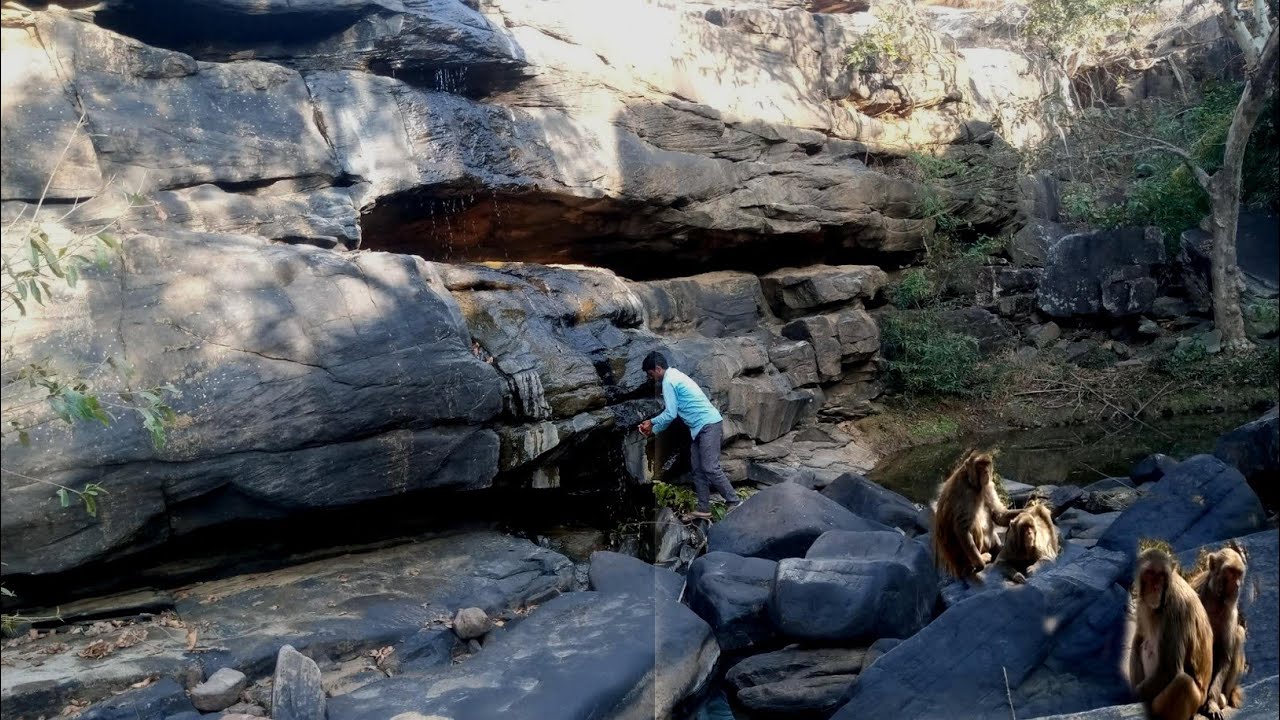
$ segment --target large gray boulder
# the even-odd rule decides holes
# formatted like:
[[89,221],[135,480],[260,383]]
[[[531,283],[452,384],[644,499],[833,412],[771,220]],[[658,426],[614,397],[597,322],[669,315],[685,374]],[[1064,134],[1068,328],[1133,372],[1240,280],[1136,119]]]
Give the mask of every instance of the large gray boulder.
[[1245,424],[1219,437],[1214,448],[1214,456],[1240,471],[1265,504],[1275,509],[1280,496],[1280,406],[1276,406],[1256,420]]
[[[3,442],[6,472],[0,541],[5,558],[4,575],[55,573],[154,547],[199,530],[248,519],[280,518],[314,509],[346,506],[427,488],[469,489],[489,486],[498,469],[498,435],[483,425],[500,411],[504,391],[497,371],[471,355],[469,336],[456,303],[442,285],[435,267],[417,258],[385,254],[340,255],[306,246],[272,245],[245,237],[169,233],[165,237],[135,236],[127,241],[127,253],[107,270],[89,273],[56,313],[34,313],[12,322],[25,341],[15,347],[17,363],[47,356],[91,366],[111,356],[133,368],[132,388],[173,385],[179,393],[167,397],[179,417],[162,448],[153,444],[139,416],[126,414],[110,425],[53,423],[47,403],[35,402],[13,414],[14,421],[34,423],[27,446],[8,433]],[[96,516],[57,507],[47,482],[78,488],[92,481],[106,488]],[[121,380],[105,375],[94,379],[109,386]],[[85,322],[63,322],[63,313],[85,318]]]
[[868,643],[881,638],[907,638],[929,622],[937,595],[937,579],[928,552],[923,544],[907,539],[897,532],[864,532],[830,531],[815,541],[804,559],[786,559],[779,562],[769,605],[770,616],[782,634],[800,640],[849,643],[860,642]]
[[1038,291],[1039,309],[1053,317],[1101,315],[1113,317],[1127,317],[1147,312],[1158,293],[1158,283],[1151,272],[1166,261],[1161,233],[1156,228],[1126,228],[1068,235],[1056,241],[1050,249]]
[[759,557],[777,560],[802,556],[819,536],[830,530],[885,530],[885,526],[856,516],[832,500],[814,491],[794,483],[782,483],[762,490],[745,501],[722,521],[714,524],[708,534],[708,548],[712,551],[722,551],[744,556]]
[[918,526],[917,519],[921,509],[904,497],[883,487],[859,474],[847,473],[837,478],[821,490],[822,494],[834,500],[854,514],[901,530],[912,535],[926,529]]
[[1076,562],[1060,564],[1031,577],[1025,586],[995,588],[959,603],[871,664],[860,676],[847,703],[833,716],[839,720],[867,717],[950,717],[961,707],[966,718],[1007,719],[1010,696],[1019,716],[1083,710],[1128,701],[1130,689],[1120,673],[1127,592],[1119,583],[1127,582],[1125,554],[1092,549]]
[[692,563],[687,576],[687,597],[689,606],[713,628],[720,647],[724,652],[738,652],[772,639],[777,634],[766,611],[777,568],[776,561],[760,558],[746,558],[724,552],[714,551],[700,557]]
[[328,720],[383,720],[403,713],[464,719],[496,717],[508,713],[531,718],[634,718],[667,717],[681,701],[700,690],[710,677],[719,654],[711,629],[687,607],[668,600],[645,601],[623,594],[584,592],[565,594],[545,604],[503,636],[499,643],[457,666],[422,676],[404,676],[373,682],[349,694],[329,699]]
[[1255,532],[1265,527],[1266,515],[1261,502],[1238,471],[1210,455],[1197,455],[1181,462],[1116,519],[1097,541],[1099,547],[1135,555],[1139,539],[1151,537],[1166,540],[1178,551]]

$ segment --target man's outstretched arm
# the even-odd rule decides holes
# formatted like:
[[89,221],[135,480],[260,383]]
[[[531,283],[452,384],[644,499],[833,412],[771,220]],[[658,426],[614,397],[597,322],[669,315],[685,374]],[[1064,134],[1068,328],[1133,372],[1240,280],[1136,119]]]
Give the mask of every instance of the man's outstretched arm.
[[674,383],[669,383],[663,382],[663,396],[665,407],[662,413],[652,419],[653,429],[653,433],[659,433],[665,430],[676,418],[678,414]]

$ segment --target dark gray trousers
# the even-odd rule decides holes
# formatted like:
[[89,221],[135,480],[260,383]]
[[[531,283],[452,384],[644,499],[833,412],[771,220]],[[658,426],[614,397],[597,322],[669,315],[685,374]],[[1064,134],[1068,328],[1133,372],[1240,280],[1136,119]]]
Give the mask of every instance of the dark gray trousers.
[[738,502],[738,497],[721,466],[720,458],[723,429],[722,421],[705,426],[693,439],[690,452],[697,502],[697,510],[706,512],[710,510],[710,489],[716,490],[730,503]]

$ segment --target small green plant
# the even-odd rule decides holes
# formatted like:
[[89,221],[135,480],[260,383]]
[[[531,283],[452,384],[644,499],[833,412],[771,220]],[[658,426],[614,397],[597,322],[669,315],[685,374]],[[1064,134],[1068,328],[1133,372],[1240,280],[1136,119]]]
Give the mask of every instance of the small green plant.
[[909,309],[922,308],[932,304],[935,299],[935,287],[927,272],[919,267],[905,272],[899,282],[889,289],[889,297],[892,303],[900,308]]
[[673,484],[659,481],[652,484],[656,503],[661,507],[668,507],[678,513],[687,513],[695,510],[697,501],[693,489]]
[[888,365],[888,378],[892,387],[908,396],[973,396],[985,392],[995,379],[989,371],[981,367],[977,339],[944,328],[936,313],[927,310],[908,313],[896,313],[884,316],[881,329],[882,351]]
[[913,52],[917,53],[924,49],[915,31],[915,25],[909,9],[905,6],[880,6],[876,8],[877,23],[868,29],[852,44],[846,49],[845,60],[846,65],[860,72],[885,72],[913,60]]

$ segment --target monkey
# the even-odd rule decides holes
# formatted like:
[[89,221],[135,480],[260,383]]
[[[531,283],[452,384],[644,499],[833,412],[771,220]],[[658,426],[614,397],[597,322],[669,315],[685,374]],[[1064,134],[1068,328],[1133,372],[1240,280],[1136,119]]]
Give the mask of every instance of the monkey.
[[1133,586],[1132,621],[1134,632],[1129,650],[1128,671],[1130,682],[1151,717],[1161,720],[1190,720],[1205,703],[1213,662],[1213,633],[1206,613],[1190,584],[1179,574],[1176,560],[1165,546],[1149,547],[1140,554]]
[[984,569],[1001,548],[996,526],[1007,526],[1017,512],[1008,510],[998,496],[994,483],[994,461],[992,453],[970,450],[941,485],[934,516],[932,539],[935,562],[940,568],[957,578],[970,577]]
[[1247,568],[1247,557],[1243,548],[1233,540],[1221,549],[1203,556],[1201,562],[1207,566],[1191,578],[1190,585],[1197,594],[1206,613],[1213,633],[1212,672],[1206,699],[1201,711],[1212,720],[1221,720],[1227,707],[1240,707],[1243,702],[1243,693],[1239,683],[1245,667],[1245,648],[1246,631],[1238,610],[1238,601]]
[[1028,574],[1041,563],[1055,561],[1060,551],[1060,541],[1057,529],[1053,522],[1050,508],[1042,502],[1034,501],[1019,512],[1010,523],[1004,542],[996,561],[1010,580],[1016,583],[1024,583]]

